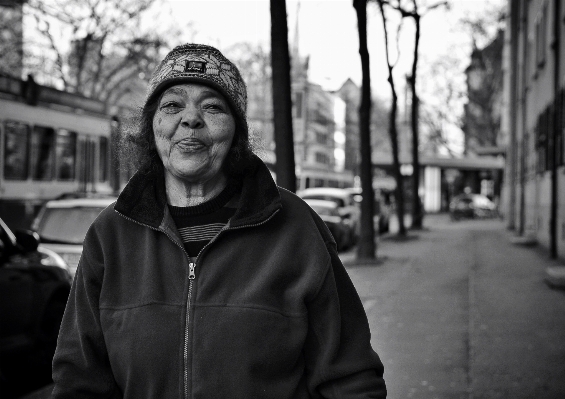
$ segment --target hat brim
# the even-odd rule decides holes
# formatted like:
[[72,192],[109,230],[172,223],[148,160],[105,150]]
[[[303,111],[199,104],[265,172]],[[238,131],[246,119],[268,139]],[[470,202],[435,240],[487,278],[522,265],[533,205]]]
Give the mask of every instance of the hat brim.
[[222,86],[215,82],[209,79],[203,78],[197,75],[190,75],[186,76],[181,76],[170,78],[157,85],[150,97],[145,101],[144,108],[145,108],[150,104],[156,101],[165,90],[175,85],[185,83],[198,83],[212,88],[221,93],[225,100],[229,103],[232,113],[241,117],[240,112],[237,106],[226,92]]

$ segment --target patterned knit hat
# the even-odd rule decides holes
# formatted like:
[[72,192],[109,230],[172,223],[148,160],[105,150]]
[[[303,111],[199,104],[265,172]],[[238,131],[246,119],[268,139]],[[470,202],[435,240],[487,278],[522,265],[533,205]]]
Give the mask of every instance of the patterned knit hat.
[[241,126],[244,134],[248,135],[246,112],[247,108],[247,93],[246,86],[236,66],[224,56],[220,51],[213,47],[205,45],[188,43],[178,46],[171,51],[167,55],[154,72],[149,82],[146,98],[145,106],[156,99],[167,87],[186,82],[195,82],[210,86],[224,95]]

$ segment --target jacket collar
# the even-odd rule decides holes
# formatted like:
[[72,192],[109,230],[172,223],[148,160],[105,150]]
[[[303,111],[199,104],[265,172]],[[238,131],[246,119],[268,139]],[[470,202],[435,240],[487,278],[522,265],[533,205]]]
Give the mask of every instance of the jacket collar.
[[[159,162],[159,166],[137,171],[127,184],[119,196],[114,209],[126,217],[132,219],[137,222],[158,229],[162,225],[167,206],[163,167]],[[281,200],[278,188],[272,178],[270,172],[266,166],[258,157],[254,155],[247,170],[242,179],[242,188],[237,210],[230,222],[230,227],[238,227],[260,223],[266,220],[275,212],[281,208]]]

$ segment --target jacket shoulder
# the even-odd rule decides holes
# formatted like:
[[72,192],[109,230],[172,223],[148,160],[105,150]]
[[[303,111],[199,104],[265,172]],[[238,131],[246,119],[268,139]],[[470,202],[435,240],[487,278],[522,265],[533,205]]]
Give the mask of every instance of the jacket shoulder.
[[98,226],[106,224],[111,222],[117,216],[118,216],[114,208],[117,202],[113,202],[113,203],[109,205],[101,211],[99,215],[96,217],[92,225],[94,226]]

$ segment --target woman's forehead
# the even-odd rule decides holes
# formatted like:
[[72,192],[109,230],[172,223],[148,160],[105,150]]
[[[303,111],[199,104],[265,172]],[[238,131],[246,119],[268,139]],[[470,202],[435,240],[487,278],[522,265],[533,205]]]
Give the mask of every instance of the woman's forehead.
[[225,99],[223,95],[217,90],[209,86],[197,83],[180,83],[172,86],[163,91],[161,97],[167,94],[173,94],[185,96],[191,95],[208,96],[213,96]]

